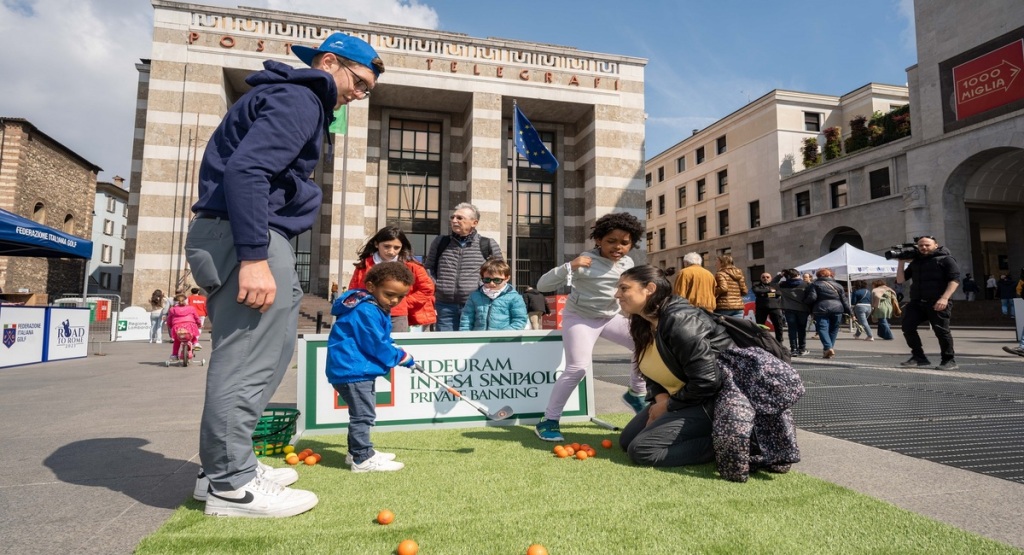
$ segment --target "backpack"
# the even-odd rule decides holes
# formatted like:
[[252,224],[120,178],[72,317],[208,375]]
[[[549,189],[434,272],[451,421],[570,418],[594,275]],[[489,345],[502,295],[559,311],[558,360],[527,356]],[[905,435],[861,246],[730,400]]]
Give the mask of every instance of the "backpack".
[[723,326],[735,345],[740,348],[759,347],[787,364],[791,362],[791,353],[782,343],[778,341],[770,331],[750,320],[742,318],[717,314],[706,309],[701,309],[718,324]]
[[[451,235],[443,235],[440,239],[435,257],[434,264],[432,269],[432,274],[436,279],[441,254],[446,251],[451,241]],[[481,235],[479,243],[480,251],[485,261],[489,260],[491,258],[492,254],[490,239]]]

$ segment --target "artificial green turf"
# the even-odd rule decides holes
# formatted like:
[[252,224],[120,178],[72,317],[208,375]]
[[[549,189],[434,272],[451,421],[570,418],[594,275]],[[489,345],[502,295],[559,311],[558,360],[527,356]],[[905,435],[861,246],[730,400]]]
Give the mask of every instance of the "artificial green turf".
[[[300,441],[298,448],[310,447],[324,457],[315,467],[300,466],[298,487],[316,492],[321,503],[307,514],[284,519],[205,518],[201,503],[188,500],[162,528],[139,544],[137,554],[176,554],[391,554],[404,538],[418,541],[420,554],[523,554],[531,543],[544,544],[551,555],[576,554],[777,553],[781,554],[864,553],[1020,553],[1015,549],[797,472],[782,475],[755,473],[746,484],[732,483],[718,477],[713,464],[671,469],[638,468],[617,448],[617,434],[589,424],[562,424],[567,440],[594,445],[598,457],[583,461],[553,457],[550,443],[539,441],[529,426],[373,433],[376,448],[397,453],[406,466],[401,472],[354,474],[344,464],[345,436],[313,436]],[[373,521],[381,509],[392,510],[397,517],[392,525],[380,526]],[[621,426],[628,420],[627,414],[602,417]],[[277,467],[285,464],[279,456],[262,459]],[[612,450],[599,447],[605,437],[616,443]]]

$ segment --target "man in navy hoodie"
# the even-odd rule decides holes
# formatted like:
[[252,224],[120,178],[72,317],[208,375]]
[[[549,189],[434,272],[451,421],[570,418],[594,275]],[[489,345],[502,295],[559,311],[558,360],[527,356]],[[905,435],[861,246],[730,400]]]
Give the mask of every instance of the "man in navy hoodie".
[[186,253],[196,284],[206,290],[208,314],[212,322],[212,344],[200,438],[201,468],[193,495],[206,503],[206,515],[254,517],[288,517],[310,510],[319,502],[314,493],[287,487],[299,478],[292,468],[275,469],[258,461],[253,452],[251,436],[259,419],[285,374],[295,348],[299,305],[302,295],[290,240],[312,227],[321,205],[322,190],[310,178],[321,155],[322,142],[337,108],[354,100],[367,99],[385,67],[374,49],[361,39],[335,32],[318,49],[292,45],[292,52],[310,68],[298,68],[268,60],[263,69],[245,80],[253,88],[231,106],[208,142],[199,173],[199,199],[192,208],[195,217],[188,234]]

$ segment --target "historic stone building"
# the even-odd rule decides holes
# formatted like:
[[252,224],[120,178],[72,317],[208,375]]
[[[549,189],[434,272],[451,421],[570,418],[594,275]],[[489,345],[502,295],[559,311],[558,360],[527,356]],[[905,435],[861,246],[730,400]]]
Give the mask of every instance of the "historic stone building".
[[[948,247],[964,271],[975,275],[1009,273],[1016,277],[1024,264],[1024,75],[1024,12],[1016,0],[993,0],[981,3],[943,0],[914,0],[918,63],[908,69],[911,135],[880,146],[860,150],[803,170],[799,147],[792,142],[781,142],[765,151],[769,159],[761,166],[767,173],[755,182],[738,182],[729,170],[731,196],[741,187],[754,187],[745,197],[759,197],[761,228],[752,230],[750,207],[733,202],[724,232],[718,205],[707,211],[708,239],[676,250],[681,252],[730,250],[740,265],[758,273],[763,266],[772,271],[812,260],[846,242],[880,255],[887,247],[929,234]],[[745,126],[756,123],[744,116],[764,100],[760,99],[708,129],[735,122],[737,113]],[[783,161],[779,179],[767,168],[790,155],[796,171],[788,176]],[[672,149],[649,160],[647,169],[671,163]],[[676,252],[652,255],[652,260],[669,265],[677,265]],[[669,217],[654,227],[671,230],[682,222]],[[658,207],[658,192],[652,186],[646,199]],[[708,176],[709,191],[714,185],[714,174]],[[845,114],[835,125],[847,126]]]
[[378,24],[354,24],[344,20],[247,8],[231,9],[155,0],[153,52],[137,66],[140,76],[124,274],[123,296],[137,302],[156,288],[172,289],[189,282],[182,246],[196,192],[196,168],[206,141],[228,107],[247,89],[243,79],[269,58],[299,66],[289,47],[294,44],[317,46],[330,32],[341,31],[362,37],[378,50],[387,68],[370,98],[349,105],[348,134],[333,136],[333,156],[325,156],[313,177],[323,188],[325,202],[314,230],[295,240],[298,270],[308,292],[326,294],[332,281],[347,284],[357,251],[367,237],[386,224],[398,224],[409,234],[417,254],[422,256],[434,235],[447,232],[448,210],[461,201],[473,202],[481,211],[480,232],[498,240],[507,255],[511,236],[511,125],[514,100],[530,119],[561,164],[555,175],[518,162],[517,284],[535,283],[539,274],[589,246],[589,228],[597,217],[614,210],[643,215],[644,59],[581,51],[574,48]]
[[[92,210],[99,167],[69,149],[24,119],[0,117],[0,208],[47,226],[84,238],[92,237]],[[0,257],[0,288],[5,292],[16,292],[21,289],[27,289],[36,294],[34,302],[45,305],[46,296],[54,297],[67,293],[81,294],[84,282],[85,260]]]

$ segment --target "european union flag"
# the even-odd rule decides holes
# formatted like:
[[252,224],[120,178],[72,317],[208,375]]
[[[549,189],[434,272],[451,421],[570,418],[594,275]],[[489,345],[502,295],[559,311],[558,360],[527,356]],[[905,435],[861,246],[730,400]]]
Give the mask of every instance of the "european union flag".
[[536,165],[551,173],[555,172],[559,164],[553,155],[545,146],[536,130],[516,104],[513,130],[516,150],[532,164]]

